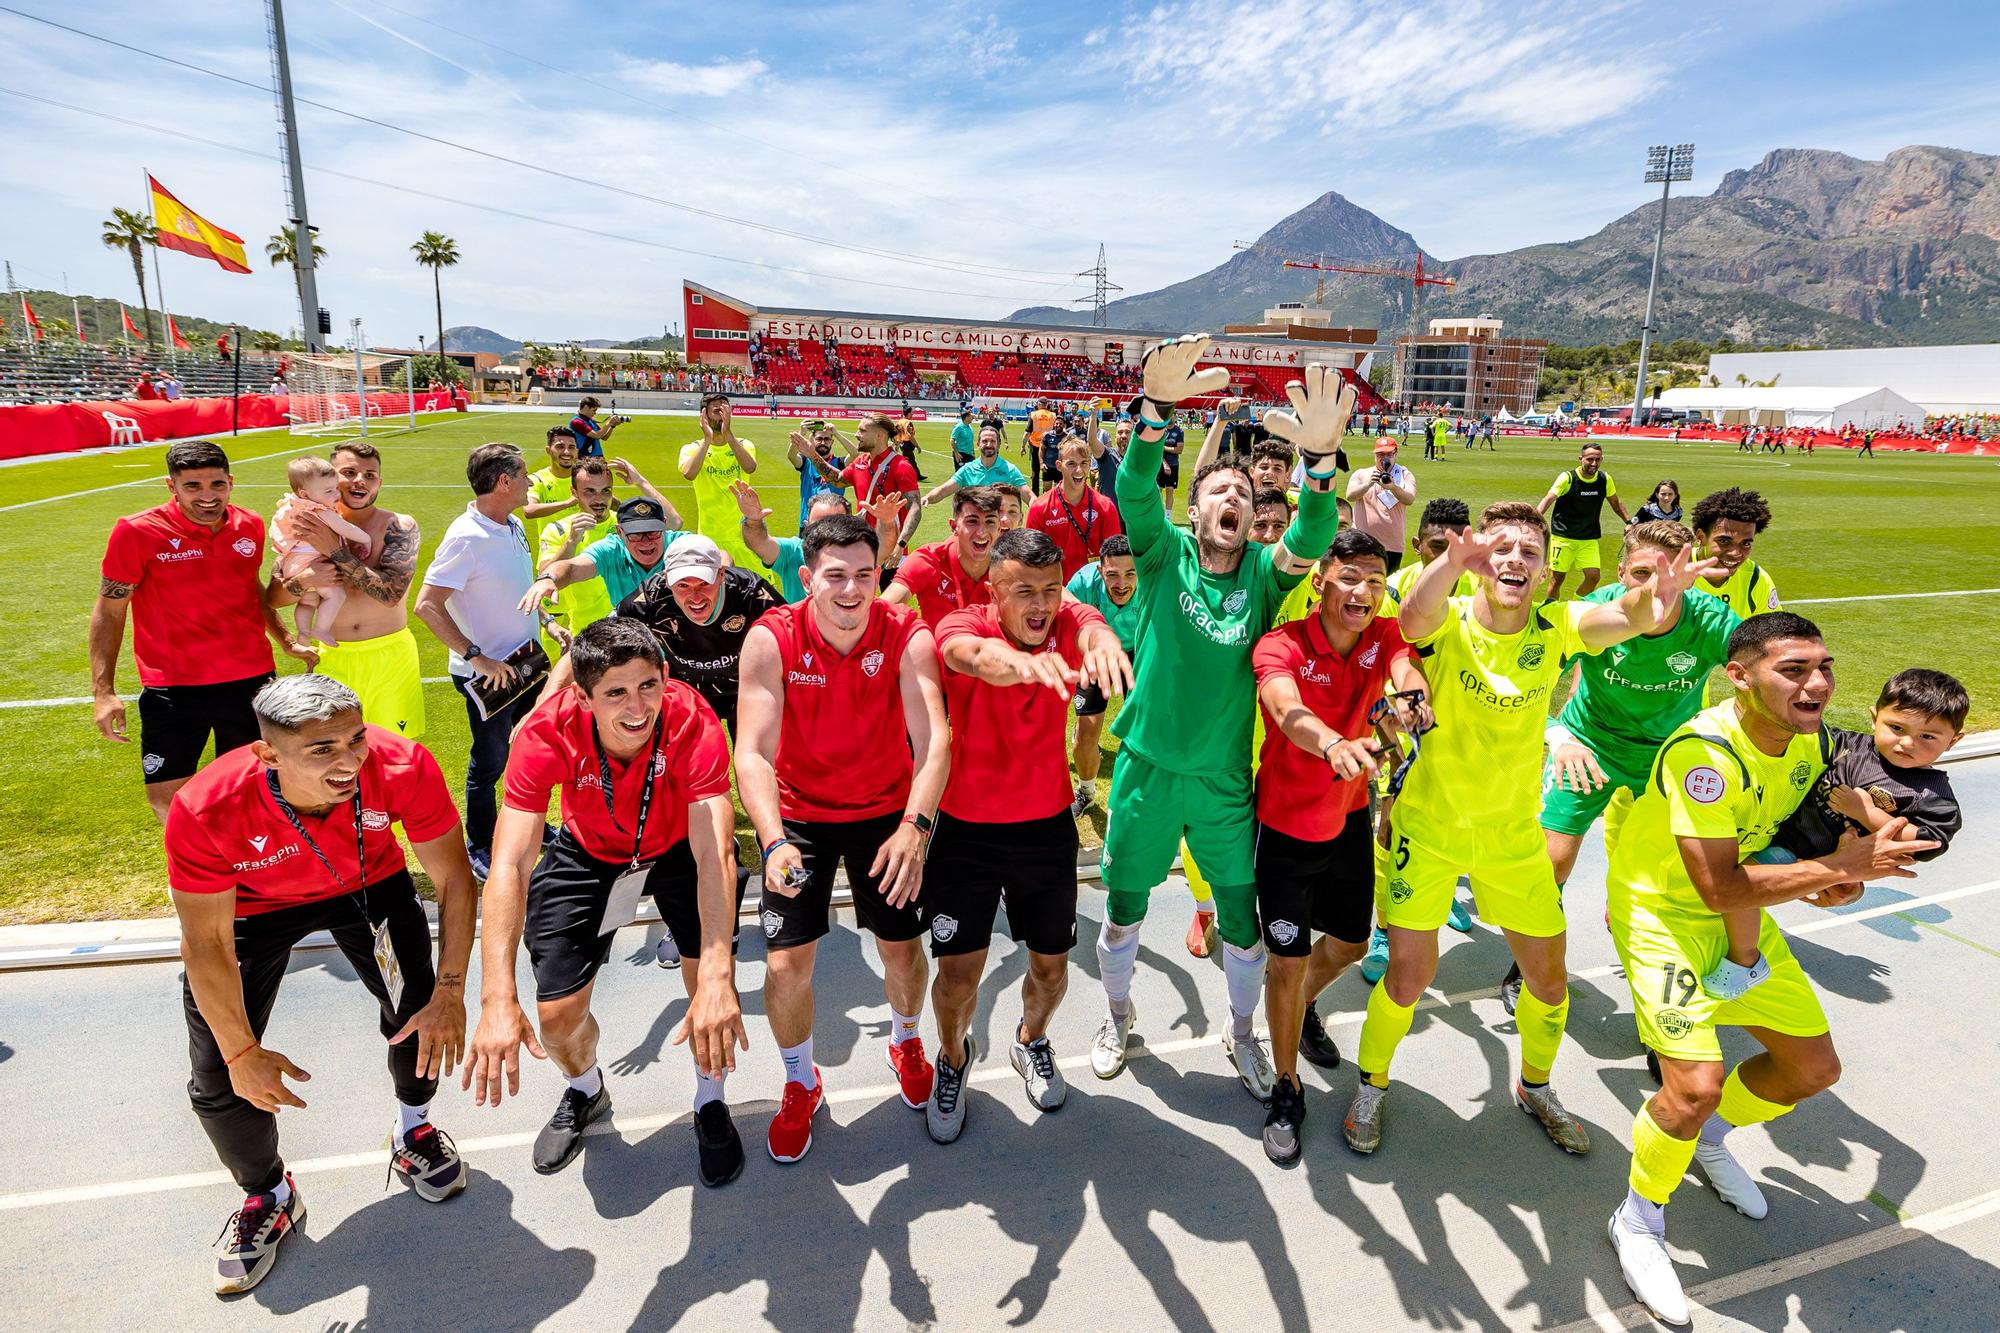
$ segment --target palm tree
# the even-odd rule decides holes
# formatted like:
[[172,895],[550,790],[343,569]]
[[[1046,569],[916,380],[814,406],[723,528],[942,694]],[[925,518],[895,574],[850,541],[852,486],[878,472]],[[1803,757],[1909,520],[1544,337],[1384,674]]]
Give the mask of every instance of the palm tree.
[[[287,264],[293,267],[295,283],[303,307],[302,285],[298,272],[298,253],[294,227],[286,226],[269,238],[264,248],[272,267]],[[311,244],[311,263],[317,269],[326,253],[326,248],[318,242],[315,235]],[[304,312],[305,318],[313,318],[312,312]]]
[[113,208],[111,217],[103,221],[102,243],[108,248],[127,250],[131,260],[140,292],[147,346],[151,346],[153,331],[145,287],[143,246],[157,243],[157,231],[151,220],[143,215],[120,208]]
[[442,317],[440,272],[442,267],[455,265],[461,258],[454,239],[435,231],[425,231],[411,249],[417,263],[432,268],[433,273],[438,332],[437,350],[441,381],[449,382],[455,375],[450,363],[445,358],[444,327]]

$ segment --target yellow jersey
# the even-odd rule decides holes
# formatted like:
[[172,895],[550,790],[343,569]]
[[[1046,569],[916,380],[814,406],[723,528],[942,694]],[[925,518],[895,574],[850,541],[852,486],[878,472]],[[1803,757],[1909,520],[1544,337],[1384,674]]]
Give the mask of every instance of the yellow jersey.
[[1782,609],[1774,579],[1754,561],[1746,559],[1721,585],[1715,585],[1703,581],[1696,584],[1696,588],[1719,598],[1741,618],[1746,619],[1755,614]]
[[[570,474],[557,475],[552,467],[530,473],[528,503],[537,504],[573,500],[573,493]],[[533,520],[538,526],[534,534],[537,540],[550,524],[567,520],[570,514],[558,513]]]
[[[1380,614],[1393,619],[1398,617],[1401,603],[1413,587],[1424,567],[1424,561],[1406,561],[1387,579],[1388,591]],[[1475,576],[1463,572],[1456,582],[1450,595],[1454,597],[1471,597],[1476,589]]]
[[[553,599],[556,613],[563,626],[573,634],[598,620],[610,616],[614,611],[605,582],[601,577],[592,577],[558,590]],[[566,539],[568,522],[575,515],[563,515],[548,520],[542,529],[537,568],[554,558]],[[572,554],[580,553],[591,544],[616,532],[616,512],[614,507],[575,544]]]
[[1702,900],[1687,871],[1676,838],[1736,841],[1739,863],[1769,845],[1782,822],[1804,801],[1827,764],[1821,735],[1795,735],[1781,755],[1768,755],[1754,745],[1743,730],[1737,704],[1732,700],[1704,710],[1669,736],[1654,760],[1649,781],[1628,814],[1613,852],[1606,878],[1613,923],[1626,920],[1636,907],[1676,933],[1716,936],[1726,934],[1723,918]]

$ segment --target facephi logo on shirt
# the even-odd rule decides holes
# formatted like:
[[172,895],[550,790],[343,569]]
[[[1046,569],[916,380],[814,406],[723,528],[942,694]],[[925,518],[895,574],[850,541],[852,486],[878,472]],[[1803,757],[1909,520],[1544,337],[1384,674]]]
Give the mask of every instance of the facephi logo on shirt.
[[248,838],[249,843],[257,853],[262,854],[268,842],[268,835],[255,835]]
[[1667,660],[1667,665],[1679,675],[1685,675],[1694,668],[1698,660],[1693,654],[1683,651],[1672,654]]
[[1712,767],[1702,766],[1689,770],[1683,781],[1684,792],[1692,799],[1703,804],[1713,804],[1725,794],[1726,784],[1720,772]]
[[872,650],[863,656],[860,664],[863,673],[870,678],[876,677],[885,662],[885,655],[879,650]]
[[232,545],[232,549],[239,555],[246,558],[253,557],[256,553],[256,544],[250,539],[246,537],[237,539]]
[[380,832],[385,831],[389,828],[391,821],[388,812],[363,808],[360,815],[361,828],[370,832]]
[[1302,679],[1316,684],[1332,684],[1330,673],[1318,669],[1316,658],[1309,658],[1301,666],[1299,674]]
[[1361,669],[1368,669],[1373,667],[1379,656],[1379,644],[1371,644],[1363,653],[1359,659],[1358,664]]
[[1239,589],[1230,594],[1223,603],[1223,609],[1226,614],[1234,616],[1241,613],[1247,605],[1248,596],[1247,590]]

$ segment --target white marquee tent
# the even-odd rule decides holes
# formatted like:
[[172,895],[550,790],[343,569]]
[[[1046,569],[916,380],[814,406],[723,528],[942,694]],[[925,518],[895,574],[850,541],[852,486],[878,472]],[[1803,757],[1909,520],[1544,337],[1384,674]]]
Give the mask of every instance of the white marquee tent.
[[1885,387],[1774,386],[1770,387],[1692,387],[1668,389],[1660,395],[1655,405],[1661,408],[1697,412],[1716,422],[1795,426],[1837,429],[1850,423],[1861,429],[1892,427],[1898,420],[1919,424],[1925,416],[1922,406]]

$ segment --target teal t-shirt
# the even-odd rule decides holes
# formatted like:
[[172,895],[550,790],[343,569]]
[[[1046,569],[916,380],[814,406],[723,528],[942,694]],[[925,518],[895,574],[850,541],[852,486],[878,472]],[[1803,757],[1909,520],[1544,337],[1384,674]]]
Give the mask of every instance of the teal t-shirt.
[[1094,561],[1083,566],[1068,582],[1067,591],[1079,601],[1098,611],[1118,636],[1121,645],[1130,656],[1137,644],[1140,600],[1137,591],[1122,607],[1113,602],[1108,593],[1099,565]]
[[[585,548],[580,554],[591,559],[604,583],[614,609],[631,595],[658,566],[643,567],[634,559],[620,534],[614,532]],[[662,563],[669,548],[684,533],[669,529],[663,534]]]
[[951,480],[962,489],[977,486],[1018,486],[1026,484],[1026,478],[1015,465],[1003,458],[996,458],[994,464],[989,467],[976,458],[971,462],[963,465],[954,472]]
[[953,427],[950,445],[953,455],[967,455],[974,454],[976,437],[973,428],[965,422],[961,421]]
[[766,567],[778,578],[782,595],[787,603],[803,602],[807,594],[802,582],[801,574],[804,554],[803,542],[800,538],[780,537],[775,539],[778,549],[775,562]]
[[[1699,590],[1683,594],[1681,612],[1673,628],[1661,635],[1632,638],[1594,655],[1581,656],[1577,689],[1559,714],[1560,723],[1595,753],[1602,766],[1644,779],[1661,744],[1703,707],[1703,687],[1711,671],[1727,659],[1727,642],[1741,619],[1719,598]],[[1628,589],[1614,582],[1578,600],[1599,605],[1618,600]]]

